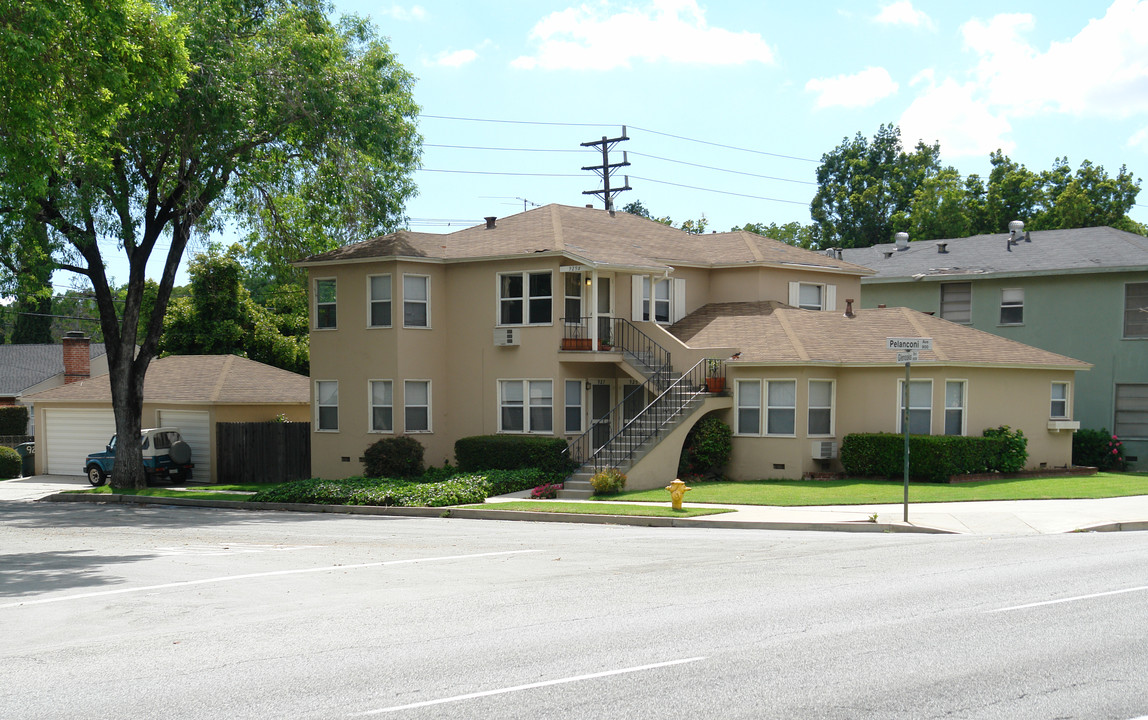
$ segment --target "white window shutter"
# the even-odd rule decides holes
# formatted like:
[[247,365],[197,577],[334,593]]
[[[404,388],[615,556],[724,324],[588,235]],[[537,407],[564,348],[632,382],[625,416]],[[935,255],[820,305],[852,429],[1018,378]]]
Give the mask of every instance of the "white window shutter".
[[836,311],[836,286],[832,284],[827,284],[825,287],[825,297],[824,310],[829,311]]
[[800,307],[800,296],[799,283],[795,281],[791,281],[789,284],[789,295],[788,304],[794,307]]
[[675,323],[685,317],[686,313],[686,283],[684,278],[673,278],[672,297],[673,309],[671,318],[671,322]]
[[632,321],[643,321],[642,310],[642,297],[644,276],[636,274],[632,276],[632,308],[631,317]]

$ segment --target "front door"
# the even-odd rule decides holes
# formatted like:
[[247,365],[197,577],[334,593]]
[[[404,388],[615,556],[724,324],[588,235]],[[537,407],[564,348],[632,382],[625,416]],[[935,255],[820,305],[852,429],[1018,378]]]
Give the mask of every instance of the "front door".
[[612,277],[599,275],[597,279],[597,294],[596,305],[598,320],[598,336],[601,344],[610,345],[614,342],[612,330],[612,320],[614,313],[614,297],[612,283]]
[[596,384],[592,386],[591,394],[592,440],[595,451],[607,443],[612,436],[609,418],[609,413],[613,406],[612,399],[611,384]]

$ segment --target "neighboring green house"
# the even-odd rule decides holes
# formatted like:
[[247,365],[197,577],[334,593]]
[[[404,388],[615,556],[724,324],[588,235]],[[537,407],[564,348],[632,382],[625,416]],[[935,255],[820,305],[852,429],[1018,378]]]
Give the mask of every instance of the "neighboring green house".
[[862,278],[862,307],[906,306],[1013,340],[1093,363],[1092,371],[1077,373],[1074,409],[1052,397],[1054,416],[1060,406],[1084,428],[1112,430],[1120,436],[1132,468],[1148,469],[1148,238],[1108,227],[1024,232],[1022,226],[1013,232],[948,240],[909,242],[907,238],[869,248],[838,251],[844,260],[875,269],[876,275]]

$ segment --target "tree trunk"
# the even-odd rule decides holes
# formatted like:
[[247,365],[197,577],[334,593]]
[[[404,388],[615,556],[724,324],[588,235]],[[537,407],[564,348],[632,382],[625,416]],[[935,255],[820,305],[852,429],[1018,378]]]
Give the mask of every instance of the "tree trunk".
[[147,477],[144,470],[141,444],[143,385],[147,362],[139,363],[135,355],[134,344],[127,347],[108,347],[109,375],[117,436],[116,456],[110,483],[114,489],[144,489],[147,485]]

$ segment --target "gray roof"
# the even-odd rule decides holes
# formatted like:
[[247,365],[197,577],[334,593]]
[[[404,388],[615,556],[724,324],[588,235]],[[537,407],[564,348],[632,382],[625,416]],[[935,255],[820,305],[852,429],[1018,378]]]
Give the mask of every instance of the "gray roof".
[[[1148,238],[1106,226],[1079,229],[1031,231],[1010,246],[1008,232],[953,239],[909,242],[908,249],[900,250],[892,243],[843,251],[843,260],[875,269],[877,275],[862,280],[866,283],[913,277],[1046,274],[1148,270]],[[946,253],[939,252],[939,243],[945,243]]]
[[[0,396],[15,396],[21,394],[24,390],[64,372],[62,344],[2,344],[0,348]],[[90,358],[94,358],[107,354],[103,343],[93,343],[89,345]]]

